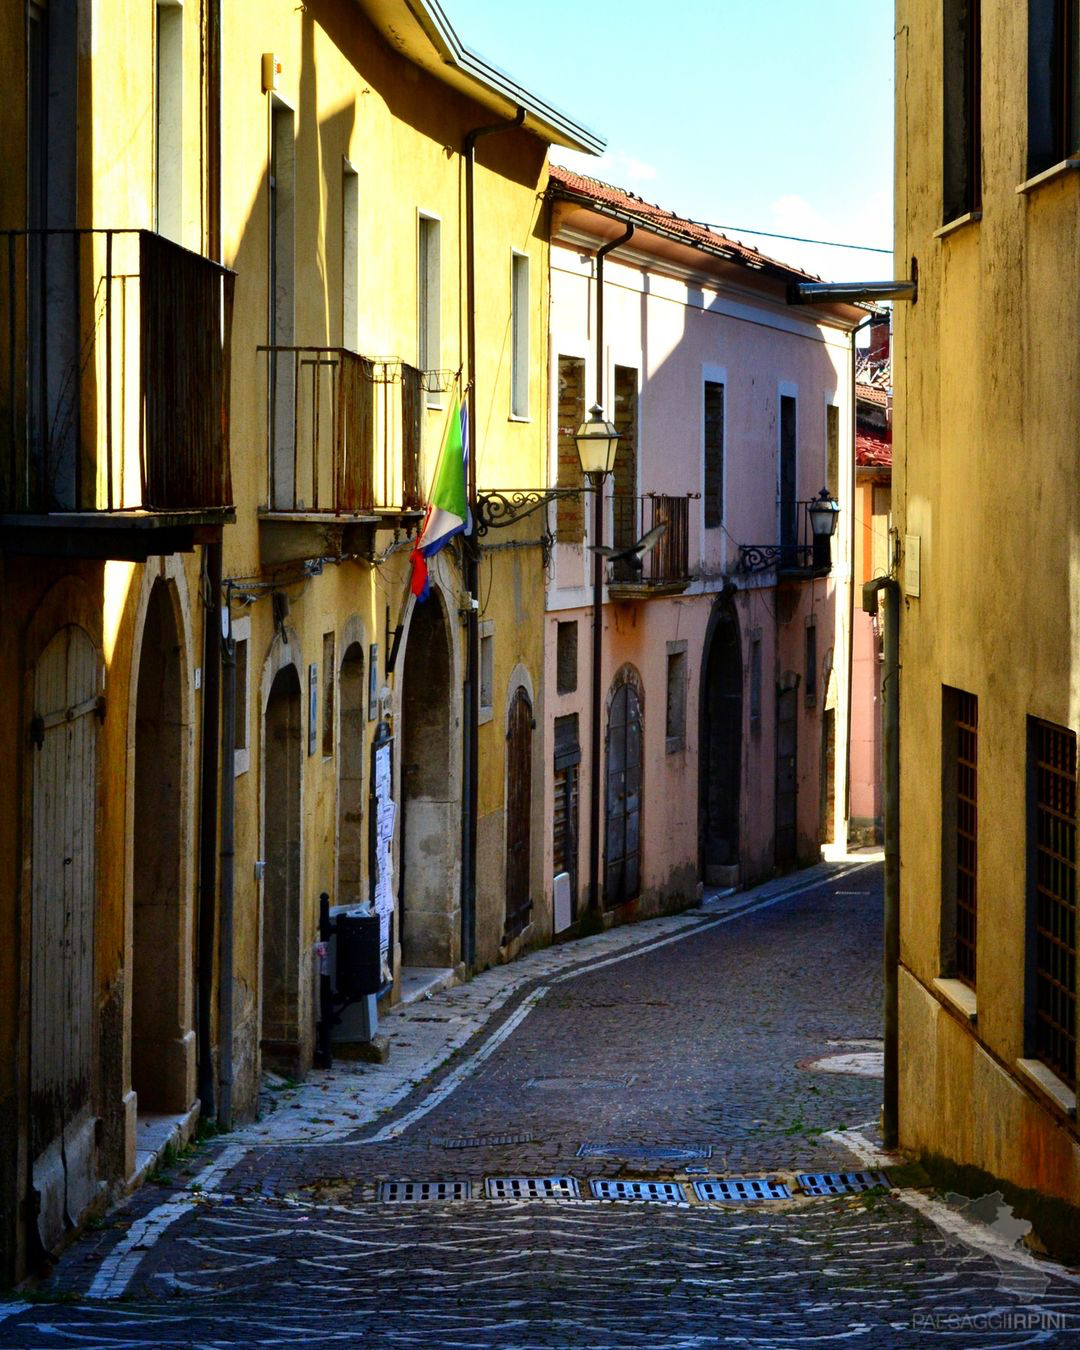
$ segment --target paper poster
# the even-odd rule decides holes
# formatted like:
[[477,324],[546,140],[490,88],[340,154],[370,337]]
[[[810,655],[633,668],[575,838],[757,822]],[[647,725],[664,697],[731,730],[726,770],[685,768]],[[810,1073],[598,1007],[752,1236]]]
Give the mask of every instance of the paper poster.
[[392,741],[375,750],[374,779],[375,805],[375,872],[374,905],[380,919],[380,946],[384,957],[388,956],[390,919],[394,908],[393,873],[393,835],[396,818],[396,805],[391,796],[392,766]]

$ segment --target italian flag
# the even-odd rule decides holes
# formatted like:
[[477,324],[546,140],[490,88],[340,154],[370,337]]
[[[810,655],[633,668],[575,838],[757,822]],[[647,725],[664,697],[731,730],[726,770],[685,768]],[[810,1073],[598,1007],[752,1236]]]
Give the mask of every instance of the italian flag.
[[429,589],[427,560],[435,555],[456,535],[470,532],[472,524],[466,489],[469,446],[467,405],[460,405],[455,395],[439,460],[424,526],[411,553],[412,573],[410,590],[419,601],[427,600]]

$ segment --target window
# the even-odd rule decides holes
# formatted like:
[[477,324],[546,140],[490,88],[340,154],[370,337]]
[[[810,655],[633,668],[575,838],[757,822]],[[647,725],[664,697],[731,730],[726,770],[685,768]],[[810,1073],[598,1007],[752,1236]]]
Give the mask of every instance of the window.
[[578,625],[575,620],[557,623],[556,664],[556,685],[558,694],[566,694],[575,692],[578,685],[578,654],[577,647]]
[[817,702],[817,634],[815,617],[811,615],[807,617],[805,631],[804,673],[803,682],[805,703],[807,707],[814,707]]
[[[269,181],[268,302],[269,347],[290,347],[294,339],[294,274],[295,164],[294,119],[292,110],[276,100],[272,103]],[[292,351],[271,351],[269,359],[271,506],[281,510],[293,507],[296,487],[294,453],[296,376]]]
[[514,417],[527,418],[529,414],[529,324],[530,316],[529,293],[529,259],[526,255],[513,253],[511,266],[512,300],[511,310],[512,320],[512,347],[511,412]]
[[704,520],[705,528],[716,528],[722,525],[724,516],[724,412],[725,384],[706,380],[704,386]]
[[790,395],[780,395],[779,485],[779,542],[784,550],[781,564],[791,566],[796,562],[795,549],[798,543],[797,462],[797,399]]
[[577,904],[579,769],[581,758],[577,714],[554,718],[554,788],[553,859],[554,875],[565,872],[569,875],[572,913],[576,918]]
[[762,657],[761,648],[762,634],[760,628],[756,628],[751,632],[750,653],[750,728],[752,732],[759,733],[761,729],[762,711]]
[[359,176],[347,159],[343,164],[342,191],[342,346],[353,351],[359,351],[359,310],[358,293],[359,271],[358,215],[359,209]]
[[[614,369],[614,391],[612,420],[619,433],[614,469],[612,504],[614,544],[616,548],[632,546],[640,536],[636,497],[638,472],[638,370],[634,368],[616,365]],[[634,581],[640,578],[640,572],[628,559],[613,563],[612,579]]]
[[1028,0],[1028,176],[1034,176],[1073,155],[1080,146],[1080,0]]
[[673,644],[669,644],[667,659],[666,751],[670,754],[682,750],[685,742],[686,712],[686,644],[682,641],[676,650],[672,650]]
[[839,500],[839,444],[840,410],[837,405],[829,404],[826,408],[826,479],[825,484],[831,497],[835,500]]
[[976,983],[977,862],[978,816],[978,696],[946,686],[943,690],[942,723],[942,968],[945,976],[957,978],[974,989]]
[[155,199],[157,232],[178,243],[182,242],[182,165],[183,55],[183,9],[177,0],[159,0],[156,10],[157,26],[155,121]]
[[981,61],[980,52],[981,0],[944,0],[943,20],[943,224],[979,209],[981,199]]
[[480,663],[479,678],[479,716],[481,721],[491,720],[493,716],[494,694],[494,625],[491,620],[481,621],[479,652]]
[[336,670],[335,651],[335,633],[324,633],[322,646],[324,679],[322,724],[322,756],[329,759],[334,753],[335,681],[334,674]]
[[[440,321],[440,221],[421,215],[419,221],[418,292],[418,366],[422,372],[439,371],[441,363]],[[439,406],[437,383],[428,393],[428,406]]]
[[[558,360],[557,427],[557,482],[560,487],[581,489],[583,476],[575,437],[578,428],[585,419],[585,361],[579,358],[559,355]],[[561,543],[581,543],[584,538],[584,502],[580,497],[558,499],[556,510],[556,536]]]
[[246,616],[232,621],[232,635],[235,646],[235,720],[234,743],[234,775],[238,776],[249,769],[249,730],[250,706],[249,661],[250,618]]
[[307,753],[309,757],[315,755],[318,742],[318,663],[310,663],[308,669],[308,720]]
[[1076,833],[1077,771],[1076,737],[1073,731],[1031,718],[1029,722],[1029,980],[1027,1035],[1029,1052],[1071,1088],[1076,1089],[1077,967]]

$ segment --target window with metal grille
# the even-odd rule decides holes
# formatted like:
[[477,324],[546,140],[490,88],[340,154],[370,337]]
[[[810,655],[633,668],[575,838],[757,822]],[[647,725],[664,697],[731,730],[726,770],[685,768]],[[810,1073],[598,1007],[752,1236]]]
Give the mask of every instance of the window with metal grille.
[[557,623],[556,662],[556,687],[558,695],[575,692],[578,684],[578,648],[577,644],[578,630],[577,620]]
[[716,528],[722,525],[724,516],[724,407],[725,385],[719,382],[704,381],[704,523],[706,528]]
[[1028,1026],[1029,1052],[1075,1090],[1076,1085],[1077,951],[1076,863],[1076,737],[1073,731],[1035,719],[1029,719],[1029,974]]
[[943,901],[942,928],[942,972],[976,988],[978,790],[978,696],[958,689],[944,687],[942,710],[942,883]]

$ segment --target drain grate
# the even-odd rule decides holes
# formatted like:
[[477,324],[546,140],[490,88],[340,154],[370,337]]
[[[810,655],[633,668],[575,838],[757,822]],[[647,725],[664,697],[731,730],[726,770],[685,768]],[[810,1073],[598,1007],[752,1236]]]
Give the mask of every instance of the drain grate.
[[581,1145],[577,1153],[577,1157],[609,1157],[637,1161],[687,1161],[712,1158],[713,1149],[710,1145],[660,1146],[622,1146],[615,1144],[596,1142],[588,1142]]
[[392,1203],[413,1203],[467,1200],[471,1198],[471,1183],[466,1181],[392,1181],[382,1183],[380,1190],[380,1201]]
[[489,1199],[579,1199],[578,1183],[573,1177],[553,1176],[536,1178],[516,1177],[492,1177],[486,1179],[486,1193]]
[[804,1194],[812,1196],[827,1196],[866,1191],[878,1187],[889,1187],[890,1183],[886,1173],[881,1171],[800,1174],[796,1178],[796,1183]]
[[719,1179],[714,1178],[693,1183],[698,1199],[704,1202],[753,1203],[765,1200],[790,1198],[790,1192],[786,1184],[770,1178],[759,1178]]
[[686,1204],[686,1197],[679,1183],[667,1181],[651,1181],[641,1180],[629,1181],[609,1179],[593,1179],[590,1183],[593,1196],[598,1199],[607,1200],[619,1200],[665,1204]]
[[432,1141],[438,1146],[448,1149],[465,1149],[527,1144],[537,1141],[538,1135],[526,1133],[524,1134],[502,1134],[456,1138],[440,1138]]

